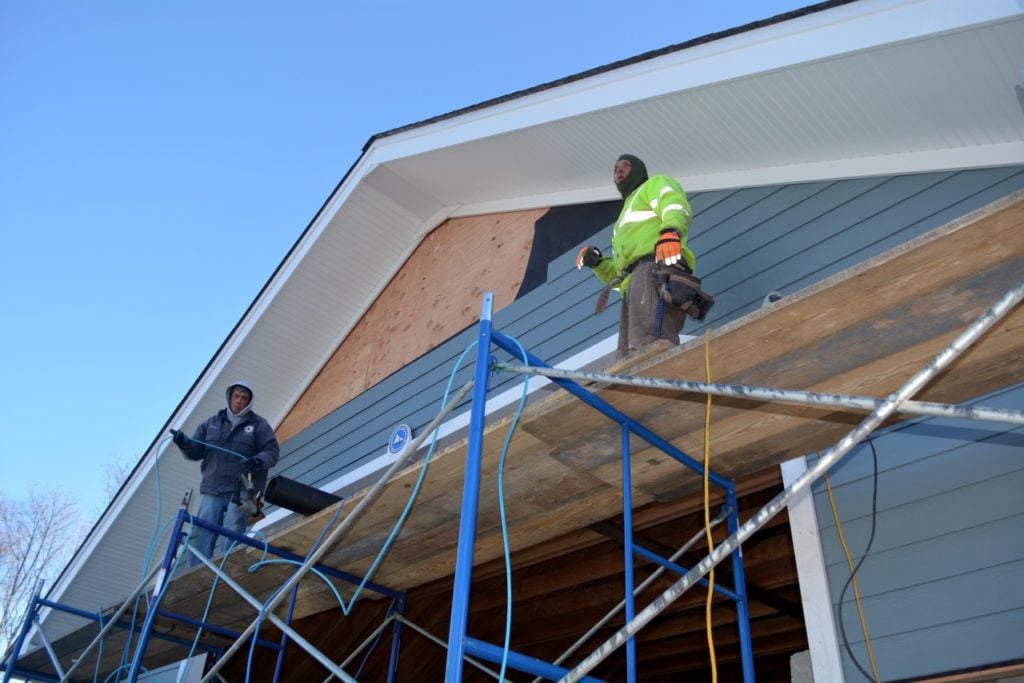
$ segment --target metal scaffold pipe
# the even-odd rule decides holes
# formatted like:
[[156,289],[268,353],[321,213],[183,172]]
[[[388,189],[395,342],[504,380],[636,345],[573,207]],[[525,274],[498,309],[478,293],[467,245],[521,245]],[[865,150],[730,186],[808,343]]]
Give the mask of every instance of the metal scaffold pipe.
[[[289,592],[320,559],[355,523],[370,505],[374,503],[394,474],[406,464],[419,447],[441,422],[462,400],[474,385],[472,380],[462,386],[456,394],[442,409],[426,428],[399,453],[395,461],[375,483],[351,513],[328,536],[322,543],[289,578],[272,599],[266,605],[262,611],[269,613],[284,599]],[[215,663],[202,679],[200,683],[209,683],[218,673],[231,656],[239,650],[254,632],[260,620],[256,618]]]
[[[518,363],[496,363],[495,367],[501,370],[538,376],[596,382],[614,385],[620,385],[669,390],[771,402],[781,402],[868,412],[879,409],[887,399],[832,393],[759,387],[743,385],[667,379],[599,372],[528,366]],[[917,401],[906,401],[896,412],[908,414],[956,418],[1024,425],[1024,411]]]
[[[413,622],[398,614],[395,618],[404,625],[409,627],[424,637],[438,645],[444,649],[448,650],[448,643],[427,631]],[[511,683],[507,678],[501,679],[499,673],[489,668],[485,665],[472,657],[465,655],[463,660],[496,680],[501,680],[505,683]]]
[[666,608],[784,508],[790,499],[808,487],[896,411],[899,407],[943,370],[1024,298],[1024,281],[1014,287],[912,377],[864,420],[821,456],[817,463],[768,503],[707,556],[562,678],[558,683],[574,683],[583,677]]
[[[394,622],[396,618],[395,613],[388,616],[358,645],[340,665],[343,669],[358,657],[365,649],[373,644],[383,631],[387,627]],[[333,672],[325,679],[323,683],[330,683],[334,678]]]
[[187,549],[212,571],[217,576],[255,609],[259,614],[258,622],[264,617],[276,626],[312,657],[345,683],[357,683],[355,679],[345,673],[339,666],[303,637],[282,619],[271,612],[269,608],[264,608],[262,603],[256,598],[247,592],[224,571],[192,546]]
[[161,570],[160,565],[152,568],[146,576],[127,599],[123,602],[119,608],[108,620],[95,637],[78,656],[60,679],[60,683],[64,683],[92,651],[108,634],[112,629],[118,625],[118,621],[135,599],[146,590],[148,584]]
[[[625,598],[610,610],[553,662],[554,666],[560,665],[565,661],[618,614],[622,611],[626,603]],[[702,528],[668,558],[668,562],[675,562],[695,544],[706,537],[706,530]],[[668,568],[664,566],[660,566],[639,585],[634,588],[633,592],[634,596],[638,596],[661,576]],[[711,528],[717,527],[720,523],[726,520],[729,514],[729,508],[724,506],[717,516],[710,521]],[[541,683],[543,678],[537,677],[531,683]]]

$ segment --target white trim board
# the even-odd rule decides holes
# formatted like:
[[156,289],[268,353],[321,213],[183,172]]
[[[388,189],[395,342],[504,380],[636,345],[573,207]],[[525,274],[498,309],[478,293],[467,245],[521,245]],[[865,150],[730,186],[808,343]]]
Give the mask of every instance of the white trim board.
[[[794,496],[787,505],[798,578],[814,681],[844,682],[844,678],[825,565],[820,540],[818,523],[810,489],[806,488]],[[806,457],[800,456],[780,464],[784,488],[788,487],[808,469]]]

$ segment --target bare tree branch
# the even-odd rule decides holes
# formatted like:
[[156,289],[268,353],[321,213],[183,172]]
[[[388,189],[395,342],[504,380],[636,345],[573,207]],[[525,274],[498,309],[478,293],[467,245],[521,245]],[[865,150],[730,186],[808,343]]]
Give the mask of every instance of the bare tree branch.
[[11,497],[0,491],[0,651],[6,652],[16,636],[23,621],[26,609],[40,579],[50,582],[59,574],[77,546],[82,529],[82,518],[75,499],[59,488],[33,488],[22,498]]

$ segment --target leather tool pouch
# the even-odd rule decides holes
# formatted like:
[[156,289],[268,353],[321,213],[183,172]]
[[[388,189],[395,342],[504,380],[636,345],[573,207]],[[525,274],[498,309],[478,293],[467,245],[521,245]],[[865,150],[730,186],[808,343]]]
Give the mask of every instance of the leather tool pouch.
[[701,280],[684,269],[673,266],[664,266],[659,264],[652,271],[659,296],[668,304],[677,308],[696,320],[703,320],[707,312],[714,303],[714,297],[701,289]]

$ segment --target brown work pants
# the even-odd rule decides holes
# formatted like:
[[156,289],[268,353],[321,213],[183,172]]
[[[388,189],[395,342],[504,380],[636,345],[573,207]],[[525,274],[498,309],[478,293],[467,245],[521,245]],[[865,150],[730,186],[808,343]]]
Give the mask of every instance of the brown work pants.
[[[676,307],[666,304],[660,300],[652,272],[656,264],[652,261],[638,264],[633,271],[630,282],[621,306],[617,357],[622,358],[630,353],[647,345],[658,339],[666,339],[676,346],[679,342],[679,335],[685,321],[685,313]],[[660,328],[656,328],[659,307],[662,311]]]

